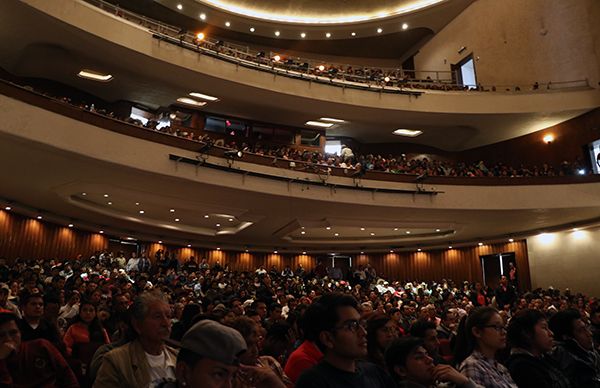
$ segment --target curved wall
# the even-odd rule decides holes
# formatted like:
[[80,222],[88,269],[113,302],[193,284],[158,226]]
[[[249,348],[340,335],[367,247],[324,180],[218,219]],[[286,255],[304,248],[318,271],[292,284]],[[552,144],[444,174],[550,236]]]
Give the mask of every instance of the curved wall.
[[[419,50],[415,58],[415,67],[436,70],[450,70],[450,65],[457,63],[469,53],[473,53],[478,81],[485,85],[531,85],[535,82],[553,82],[589,79],[590,85],[597,87],[600,80],[600,26],[597,21],[600,17],[600,2],[593,0],[561,1],[535,0],[478,0],[471,5]],[[464,52],[458,53],[460,47],[467,47]]]

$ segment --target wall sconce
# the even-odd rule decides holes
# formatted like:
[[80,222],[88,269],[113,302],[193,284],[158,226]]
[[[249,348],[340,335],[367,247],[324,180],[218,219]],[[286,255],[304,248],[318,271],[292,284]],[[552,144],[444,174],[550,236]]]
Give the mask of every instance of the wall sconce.
[[543,141],[547,144],[549,144],[553,142],[554,140],[554,135],[550,134],[548,134],[543,137]]

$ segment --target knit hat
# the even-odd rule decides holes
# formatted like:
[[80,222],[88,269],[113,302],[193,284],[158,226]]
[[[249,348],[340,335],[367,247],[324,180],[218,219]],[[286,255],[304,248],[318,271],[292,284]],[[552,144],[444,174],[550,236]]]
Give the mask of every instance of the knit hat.
[[230,365],[235,365],[239,364],[239,358],[240,354],[247,350],[246,342],[240,333],[236,330],[211,320],[203,320],[192,326],[184,335],[181,342],[181,348],[186,349],[198,355]]

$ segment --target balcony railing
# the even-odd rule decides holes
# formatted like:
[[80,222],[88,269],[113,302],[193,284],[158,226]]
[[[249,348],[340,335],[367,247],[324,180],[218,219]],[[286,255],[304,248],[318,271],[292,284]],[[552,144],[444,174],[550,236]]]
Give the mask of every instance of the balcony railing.
[[370,67],[328,62],[308,58],[292,57],[270,52],[268,53],[208,36],[200,39],[195,35],[176,27],[148,17],[128,11],[102,0],[82,0],[107,12],[144,27],[157,39],[168,42],[205,55],[221,59],[240,66],[273,73],[278,75],[341,87],[374,91],[378,92],[417,95],[425,91],[440,91],[521,93],[520,92],[536,93],[560,90],[575,90],[592,88],[587,79],[553,82],[533,82],[527,85],[477,85],[471,88],[454,82],[459,77],[451,71],[418,70],[382,67]]

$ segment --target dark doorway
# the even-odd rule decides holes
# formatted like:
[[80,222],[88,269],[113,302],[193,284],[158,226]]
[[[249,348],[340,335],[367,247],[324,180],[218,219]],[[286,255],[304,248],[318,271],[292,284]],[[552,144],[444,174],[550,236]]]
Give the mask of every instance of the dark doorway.
[[498,287],[501,276],[505,276],[509,277],[509,268],[511,263],[516,266],[515,252],[509,252],[507,253],[503,253],[480,256],[482,272],[483,274],[483,284],[492,288]]
[[[331,262],[331,266],[332,266],[331,270],[332,278],[339,280],[344,279],[348,279],[351,265],[352,265],[351,261],[351,257],[347,256],[333,256]],[[341,275],[341,278],[337,278]]]

